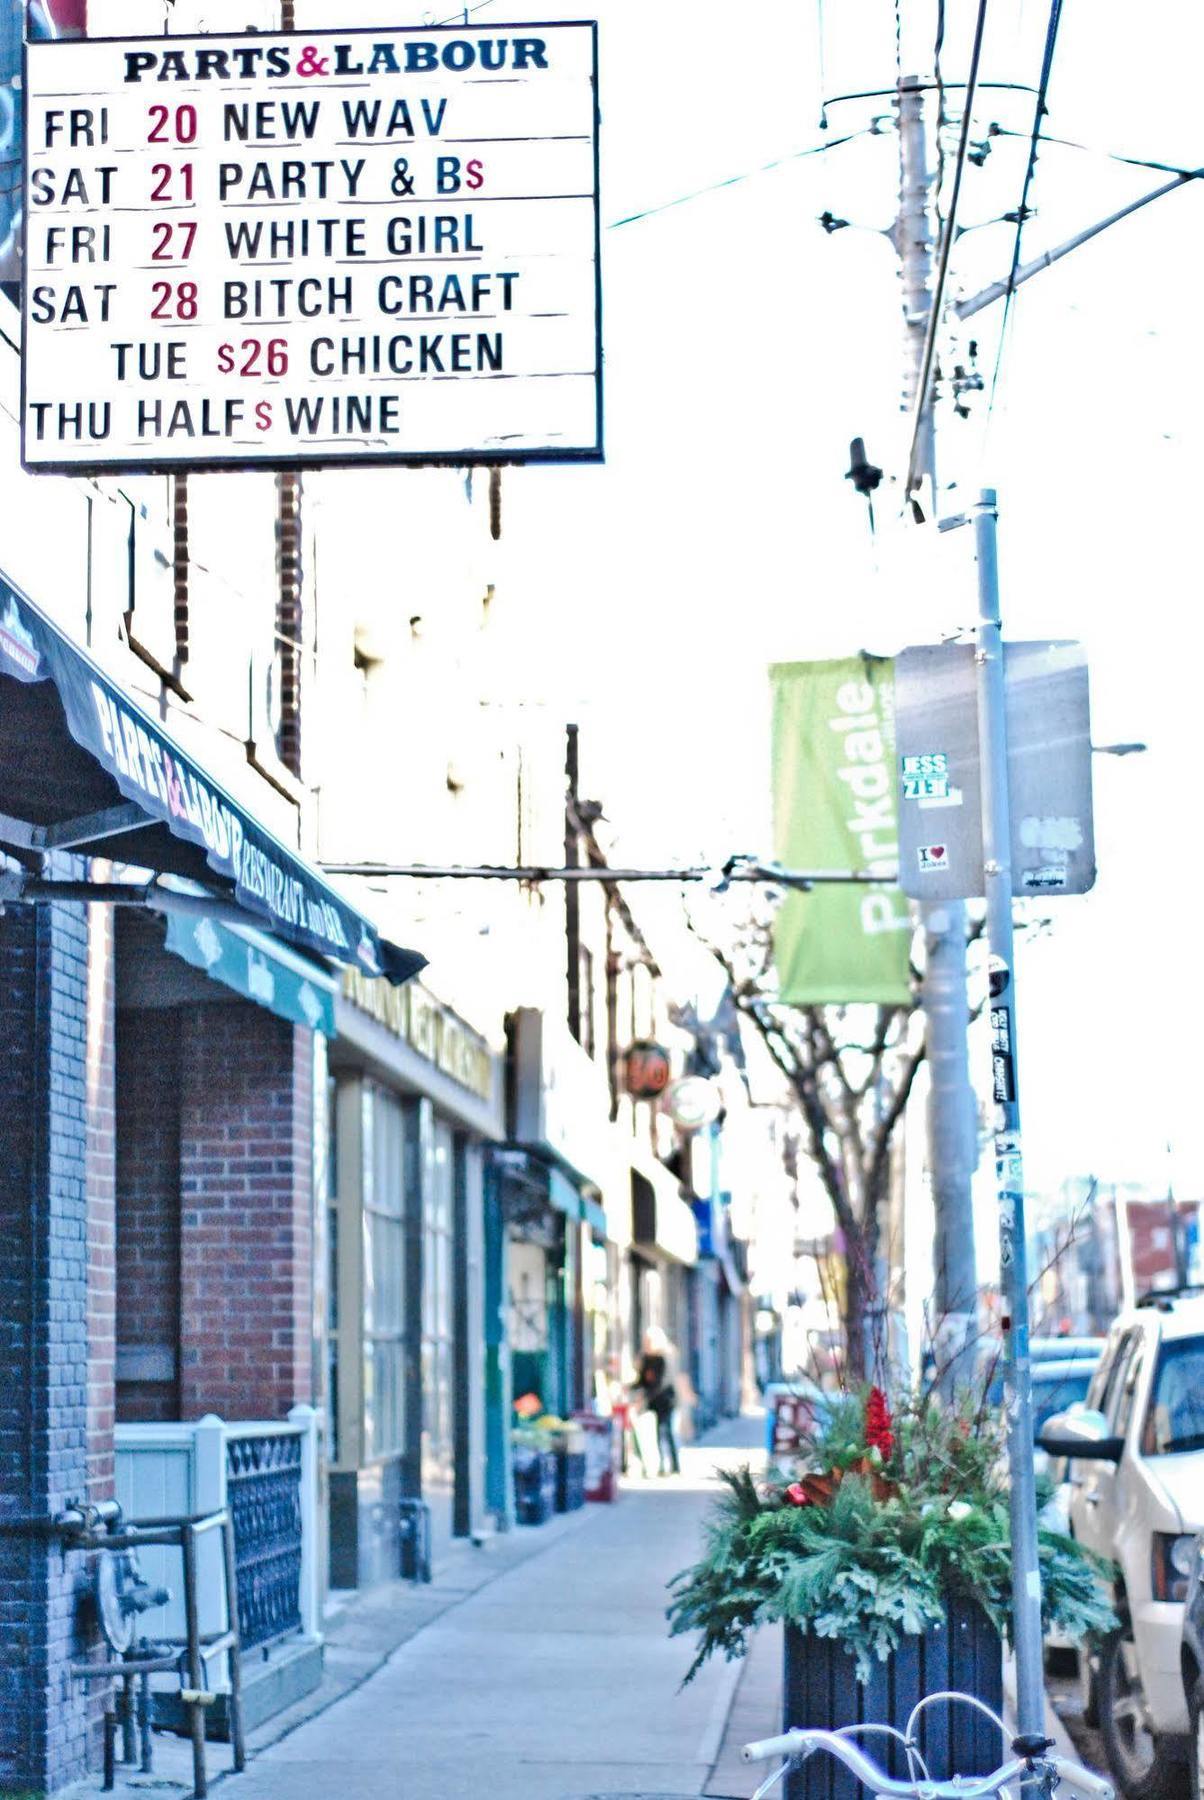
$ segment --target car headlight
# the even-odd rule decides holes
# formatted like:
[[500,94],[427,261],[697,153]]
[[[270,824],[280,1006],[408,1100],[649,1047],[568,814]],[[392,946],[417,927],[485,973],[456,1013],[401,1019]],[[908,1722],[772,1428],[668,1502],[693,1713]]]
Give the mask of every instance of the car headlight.
[[1196,1549],[1196,1538],[1194,1534],[1154,1533],[1152,1549],[1152,1589],[1154,1598],[1161,1601],[1181,1602],[1186,1600],[1189,1580],[1194,1564]]

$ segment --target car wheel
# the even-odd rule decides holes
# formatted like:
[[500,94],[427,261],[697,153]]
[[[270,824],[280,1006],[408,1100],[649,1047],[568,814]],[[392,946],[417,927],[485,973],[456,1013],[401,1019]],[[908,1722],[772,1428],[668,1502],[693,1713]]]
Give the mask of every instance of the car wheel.
[[1204,1800],[1204,1679],[1199,1679],[1196,1683],[1189,1697],[1190,1737],[1189,1763],[1190,1800]]
[[1098,1684],[1100,1726],[1111,1774],[1128,1800],[1152,1800],[1179,1791],[1182,1785],[1182,1766],[1170,1747],[1151,1729],[1134,1639],[1126,1628],[1108,1637],[1101,1650]]

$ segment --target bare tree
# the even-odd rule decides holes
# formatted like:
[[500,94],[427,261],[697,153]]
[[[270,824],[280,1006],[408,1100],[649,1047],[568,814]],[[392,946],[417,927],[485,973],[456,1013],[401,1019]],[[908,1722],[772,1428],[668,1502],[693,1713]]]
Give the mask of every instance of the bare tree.
[[[878,1267],[894,1137],[926,1053],[919,1005],[788,1005],[778,1000],[772,963],[771,920],[779,897],[771,892],[760,895],[762,914],[735,919],[726,905],[705,931],[692,915],[690,925],[726,971],[736,1009],[755,1028],[796,1099],[804,1128],[806,1149],[825,1189],[844,1243],[846,1274],[842,1308],[848,1378],[858,1382],[874,1372],[884,1346],[871,1340],[884,1298],[879,1292]],[[913,990],[918,996],[919,978],[914,970]]]
[[807,1147],[831,1203],[845,1246],[846,1279],[843,1300],[847,1376],[862,1381],[871,1371],[870,1328],[880,1302],[877,1273],[884,1206],[889,1190],[892,1142],[925,1054],[924,1038],[911,1007],[784,1006],[771,997],[758,982],[732,982],[737,1008],[755,1027],[797,1099],[807,1134]]

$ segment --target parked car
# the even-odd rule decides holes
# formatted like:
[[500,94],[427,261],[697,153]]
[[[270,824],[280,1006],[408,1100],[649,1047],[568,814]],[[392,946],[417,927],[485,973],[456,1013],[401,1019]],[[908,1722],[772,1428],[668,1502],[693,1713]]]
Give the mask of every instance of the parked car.
[[1097,1714],[1112,1775],[1129,1800],[1153,1800],[1180,1778],[1188,1744],[1189,1721],[1180,1656],[1185,1602],[1197,1531],[1204,1523],[1204,1293],[1153,1294],[1115,1321],[1085,1403],[1048,1419],[1039,1439],[1049,1455],[1069,1457],[1069,1523],[1074,1538],[1117,1564],[1115,1603],[1121,1627],[1102,1645],[1098,1658],[1083,1658],[1087,1712]]
[[1189,1715],[1190,1743],[1188,1763],[1192,1800],[1204,1800],[1204,1567],[1201,1554],[1201,1540],[1197,1537],[1188,1584],[1187,1598],[1185,1602],[1181,1659],[1185,1698]]
[[[1099,1350],[1094,1355],[1053,1360],[1034,1360],[1031,1372],[1034,1422],[1034,1459],[1038,1476],[1053,1474],[1065,1485],[1064,1472],[1040,1445],[1041,1433],[1049,1419],[1076,1406],[1086,1403],[1091,1384],[1099,1365]],[[1062,1498],[1067,1506],[1069,1497],[1067,1493]]]

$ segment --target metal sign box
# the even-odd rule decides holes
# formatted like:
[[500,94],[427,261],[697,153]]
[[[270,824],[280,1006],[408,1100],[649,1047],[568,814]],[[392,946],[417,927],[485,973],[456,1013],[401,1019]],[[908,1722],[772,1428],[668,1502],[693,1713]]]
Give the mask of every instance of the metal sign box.
[[[1005,648],[1005,685],[1010,784],[1012,890],[1016,897],[1058,896],[1088,892],[1095,880],[1088,672],[1083,646],[1072,641],[1010,642]],[[909,647],[896,658],[895,685],[899,785],[900,885],[911,898],[936,901],[983,897],[983,848],[975,649],[970,643]]]

